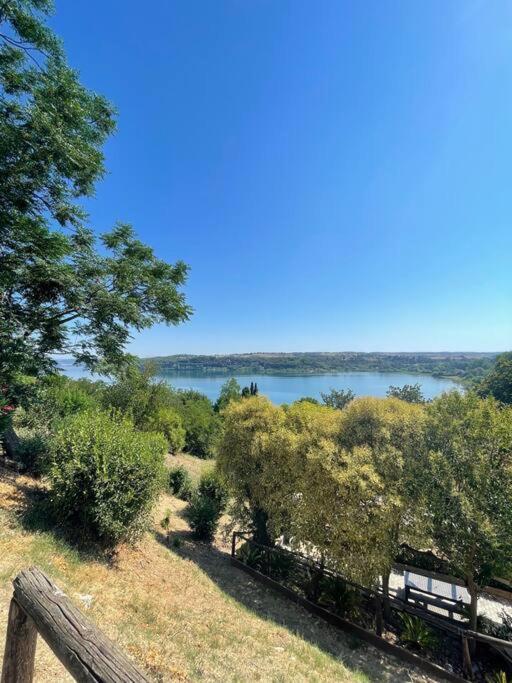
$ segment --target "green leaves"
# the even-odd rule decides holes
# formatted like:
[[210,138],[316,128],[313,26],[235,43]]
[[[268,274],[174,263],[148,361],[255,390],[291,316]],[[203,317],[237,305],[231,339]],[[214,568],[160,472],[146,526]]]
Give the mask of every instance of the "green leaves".
[[141,330],[157,323],[176,325],[187,320],[192,312],[180,290],[187,280],[188,269],[184,263],[168,264],[156,258],[152,250],[137,239],[130,225],[120,224],[101,237],[99,246],[93,232],[86,224],[87,218],[79,199],[93,194],[95,184],[104,174],[102,146],[115,127],[114,109],[106,99],[82,86],[75,71],[68,67],[59,41],[44,21],[54,5],[43,0],[10,0],[0,5],[0,378],[8,384],[17,372],[35,374],[49,370],[52,364],[50,354],[58,352],[70,353],[93,369],[105,364],[118,365],[124,362],[124,349],[132,330]]

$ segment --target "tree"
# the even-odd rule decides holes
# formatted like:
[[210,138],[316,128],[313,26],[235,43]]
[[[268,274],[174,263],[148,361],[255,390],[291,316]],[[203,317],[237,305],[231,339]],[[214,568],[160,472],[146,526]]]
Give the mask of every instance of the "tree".
[[237,380],[233,377],[229,379],[222,385],[219,396],[214,407],[216,412],[219,412],[225,408],[232,401],[238,401],[241,397],[241,389]]
[[185,441],[185,451],[202,458],[209,458],[214,457],[219,433],[220,423],[219,417],[215,412],[212,404],[206,396],[193,390],[177,391],[174,406],[180,415],[186,432]]
[[409,403],[421,404],[425,402],[425,399],[422,393],[420,384],[418,382],[414,384],[406,384],[401,387],[392,385],[391,384],[386,394],[388,398],[396,398]]
[[355,396],[351,389],[343,390],[337,390],[332,388],[328,393],[321,393],[322,400],[325,405],[334,408],[341,410],[353,400]]
[[175,402],[175,397],[172,389],[164,381],[156,381],[155,376],[156,371],[154,366],[148,363],[141,368],[134,365],[123,366],[116,374],[116,381],[106,386],[102,393],[101,400],[104,408],[118,411],[129,417],[138,429],[148,430],[160,411],[173,406]]
[[427,410],[427,436],[428,466],[425,470],[423,482],[428,496],[435,547],[446,556],[456,572],[464,578],[471,598],[470,613],[470,628],[477,631],[477,603],[479,591],[493,575],[509,575],[512,570],[512,407],[501,408],[494,398],[481,399],[474,393],[463,394],[453,391],[434,400]]
[[373,523],[381,552],[379,560],[382,579],[385,609],[389,614],[389,580],[393,564],[403,541],[413,545],[428,540],[428,533],[426,528],[424,498],[419,482],[424,466],[423,453],[425,412],[423,407],[392,398],[385,399],[373,398],[357,398],[342,413],[342,424],[339,440],[341,446],[348,450],[367,448],[370,459],[383,487],[380,497],[380,508],[375,508]]
[[52,8],[52,0],[10,0],[0,5],[0,379],[8,385],[17,372],[36,375],[54,367],[51,354],[65,352],[94,369],[103,363],[119,364],[124,361],[124,348],[132,329],[141,330],[158,322],[178,324],[188,319],[191,312],[180,289],[187,277],[187,267],[181,260],[172,266],[158,259],[150,248],[137,240],[131,226],[121,223],[100,238],[100,249],[79,200],[93,194],[95,184],[104,174],[102,145],[115,128],[113,108],[104,98],[89,91],[80,84],[77,74],[67,64],[60,42],[45,22]]
[[267,545],[271,545],[276,535],[269,512],[276,507],[281,499],[281,487],[286,478],[284,473],[293,471],[294,436],[286,426],[284,411],[263,397],[250,397],[243,401],[230,403],[224,413],[224,428],[217,455],[217,466],[234,501],[232,512],[234,519],[246,529],[253,530],[255,541]]
[[492,396],[499,401],[505,404],[512,404],[512,352],[502,353],[497,359],[494,366],[490,371],[488,375],[483,379],[478,387],[478,392],[482,397]]

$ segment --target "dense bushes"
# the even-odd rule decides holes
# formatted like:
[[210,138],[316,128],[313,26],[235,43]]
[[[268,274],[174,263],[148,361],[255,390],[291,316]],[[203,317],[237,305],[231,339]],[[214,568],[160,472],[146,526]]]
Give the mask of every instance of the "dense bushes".
[[162,433],[166,439],[168,446],[169,453],[175,453],[181,451],[185,445],[186,432],[183,426],[182,420],[179,414],[172,408],[159,408],[155,415],[148,418],[147,423],[147,431],[152,431]]
[[50,464],[48,472],[52,486],[51,497],[53,509],[61,520],[65,520],[83,533],[109,545],[135,537],[144,527],[147,515],[162,485],[164,473],[163,458],[166,448],[165,439],[160,435],[135,431],[131,422],[125,419],[113,419],[104,413],[88,411],[66,418],[49,440],[50,452]]

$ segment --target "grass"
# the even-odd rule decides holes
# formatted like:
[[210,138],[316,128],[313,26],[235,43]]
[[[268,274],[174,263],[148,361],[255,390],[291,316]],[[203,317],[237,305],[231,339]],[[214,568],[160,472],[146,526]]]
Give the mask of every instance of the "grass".
[[[70,546],[52,531],[38,529],[34,523],[27,529],[25,510],[31,498],[41,485],[31,479],[0,470],[0,657],[3,650],[12,579],[23,567],[38,564],[91,619],[125,650],[156,681],[313,681],[323,683],[334,681],[365,683],[372,681],[398,682],[431,680],[364,644],[357,643],[255,582],[244,573],[230,566],[222,540],[210,547],[194,542],[181,515],[185,503],[163,494],[155,511],[154,526],[137,547],[121,547],[114,558],[84,553]],[[64,681],[71,680],[40,638],[36,659],[36,681]],[[171,512],[171,538],[181,538],[180,548],[168,547],[160,522],[169,508]],[[190,465],[197,475],[204,461]]]
[[203,472],[212,468],[215,461],[210,459],[202,459],[186,453],[179,453],[174,455],[168,455],[167,460],[168,467],[172,467],[182,465],[187,469],[195,486],[198,482],[200,477]]

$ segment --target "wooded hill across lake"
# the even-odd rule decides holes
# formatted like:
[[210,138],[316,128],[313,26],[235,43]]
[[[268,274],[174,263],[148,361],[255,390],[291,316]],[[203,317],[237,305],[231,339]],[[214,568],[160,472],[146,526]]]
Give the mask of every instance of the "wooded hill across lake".
[[453,378],[468,382],[478,380],[488,372],[497,354],[480,352],[373,352],[369,353],[357,352],[294,352],[292,353],[256,353],[221,355],[175,355],[142,359],[155,362],[159,373],[178,374],[217,375],[249,374],[289,375],[327,374],[345,372],[369,371],[376,372],[406,372]]

